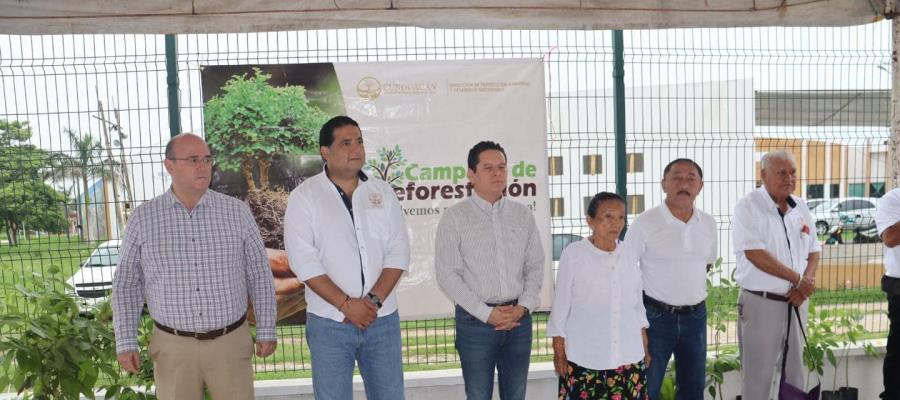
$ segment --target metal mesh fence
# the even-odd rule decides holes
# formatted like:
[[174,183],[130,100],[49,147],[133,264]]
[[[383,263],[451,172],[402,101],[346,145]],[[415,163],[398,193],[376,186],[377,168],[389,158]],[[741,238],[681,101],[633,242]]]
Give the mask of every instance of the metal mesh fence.
[[[762,153],[779,147],[794,153],[799,168],[798,195],[811,201],[823,199],[814,210],[821,240],[841,243],[824,246],[815,305],[856,311],[873,336],[886,331],[885,302],[876,285],[882,273],[882,247],[871,234],[871,215],[876,199],[890,189],[887,154],[890,36],[888,22],[849,28],[756,28],[625,31],[626,171],[618,178],[627,180],[629,218],[663,202],[660,185],[664,165],[674,158],[691,157],[704,168],[705,187],[696,205],[718,219],[720,267],[711,277],[710,325],[722,322],[724,328],[709,340],[725,346],[736,343],[734,290],[720,285],[735,268],[730,242],[731,213],[736,200],[759,185],[758,162]],[[156,35],[76,35],[72,36],[0,36],[0,121],[27,121],[32,136],[3,144],[5,153],[30,145],[45,152],[29,153],[28,159],[39,165],[6,162],[0,168],[0,192],[24,174],[62,194],[56,226],[36,218],[4,221],[9,241],[18,238],[18,245],[0,244],[3,281],[30,284],[27,275],[57,266],[68,279],[100,243],[120,237],[129,209],[167,190],[169,181],[160,164],[168,132],[164,36]],[[513,58],[544,58],[548,115],[548,164],[554,262],[566,243],[590,233],[584,221],[585,200],[599,191],[614,191],[616,182],[611,33],[598,31],[508,31],[383,28],[240,34],[178,35],[177,60],[183,131],[203,133],[203,102],[200,73],[204,66],[221,65]],[[453,319],[403,321],[404,363],[417,368],[456,362]],[[302,325],[279,326],[279,347],[275,357],[256,361],[257,372],[307,371],[310,365]],[[533,359],[546,361],[552,353],[545,333],[546,313],[536,314]],[[27,201],[26,191],[13,189],[4,199]],[[80,294],[102,299],[106,288]],[[27,310],[29,304],[13,304]]]

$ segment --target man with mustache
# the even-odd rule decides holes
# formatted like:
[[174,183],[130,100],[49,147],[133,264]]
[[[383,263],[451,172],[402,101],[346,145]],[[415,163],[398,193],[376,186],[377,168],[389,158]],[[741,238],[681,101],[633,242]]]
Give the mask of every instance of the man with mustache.
[[805,370],[802,359],[803,341],[797,316],[788,306],[798,307],[804,326],[808,309],[808,299],[815,287],[815,276],[821,250],[821,246],[816,237],[812,217],[803,199],[792,195],[795,189],[797,174],[796,163],[790,153],[780,150],[765,154],[760,161],[763,186],[746,195],[736,204],[732,221],[732,240],[737,262],[735,278],[742,289],[738,301],[739,320],[738,332],[742,369],[742,395],[744,400],[768,400],[778,371],[788,324],[788,312],[792,314],[788,340],[789,350],[786,356],[785,382],[800,388],[804,387]]
[[701,167],[691,159],[680,158],[670,162],[664,169],[661,184],[666,196],[664,203],[646,211],[636,218],[626,234],[624,246],[639,259],[643,278],[644,302],[650,326],[647,330],[648,348],[651,361],[647,369],[648,391],[651,399],[657,400],[669,360],[674,354],[676,366],[676,399],[702,399],[705,384],[706,342],[706,273],[717,257],[717,235],[715,218],[694,206],[694,200],[703,188],[703,173]]
[[499,395],[502,400],[520,400],[525,398],[532,339],[532,323],[530,313],[539,303],[539,293],[543,278],[544,256],[533,213],[523,205],[503,198],[508,178],[507,159],[504,149],[497,143],[484,141],[475,145],[468,153],[468,179],[474,190],[474,195],[447,209],[438,226],[435,241],[435,260],[436,276],[439,286],[456,305],[456,348],[459,353],[467,400],[487,400],[492,398],[495,369],[499,371]]
[[256,312],[256,356],[265,357],[273,353],[276,346],[274,289],[266,253],[258,228],[248,206],[241,201],[207,189],[210,183],[212,158],[208,147],[202,138],[188,133],[173,137],[166,146],[164,166],[172,178],[171,190],[135,208],[129,220],[122,244],[120,259],[113,281],[112,302],[118,363],[127,371],[137,373],[140,367],[137,338],[138,322],[145,301],[156,324],[148,351],[153,362],[157,396],[161,399],[202,399],[204,384],[214,399],[234,398],[253,399],[252,342],[246,319],[249,298]]
[[362,171],[365,160],[365,148],[359,124],[347,116],[337,116],[322,125],[319,136],[320,154],[326,162],[322,172],[306,180],[291,192],[285,216],[284,239],[290,267],[306,285],[305,297],[308,305],[306,335],[312,360],[313,389],[316,399],[335,400],[352,399],[354,363],[358,365],[365,387],[366,397],[371,400],[402,400],[404,396],[400,327],[395,286],[410,263],[409,240],[402,210],[391,186],[382,180],[372,179]]

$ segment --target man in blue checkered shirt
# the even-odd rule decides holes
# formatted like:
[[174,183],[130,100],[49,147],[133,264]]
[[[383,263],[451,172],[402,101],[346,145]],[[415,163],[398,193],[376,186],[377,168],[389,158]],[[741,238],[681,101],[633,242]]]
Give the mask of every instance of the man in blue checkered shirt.
[[181,134],[171,139],[166,148],[164,166],[173,179],[170,190],[135,209],[128,223],[122,245],[120,261],[114,277],[112,299],[118,362],[126,370],[135,374],[139,369],[137,335],[139,319],[145,300],[155,324],[149,350],[159,399],[202,399],[205,384],[213,398],[253,399],[253,375],[251,360],[254,350],[246,317],[249,299],[253,305],[257,326],[256,355],[262,357],[272,354],[276,348],[274,287],[265,249],[255,221],[248,207],[241,201],[208,189],[211,178],[211,154],[204,140],[194,134]]

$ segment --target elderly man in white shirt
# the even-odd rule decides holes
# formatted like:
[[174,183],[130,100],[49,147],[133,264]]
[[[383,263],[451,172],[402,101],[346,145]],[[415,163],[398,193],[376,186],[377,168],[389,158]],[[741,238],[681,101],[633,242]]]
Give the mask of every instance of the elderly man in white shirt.
[[694,200],[703,188],[703,172],[699,165],[691,159],[681,158],[672,161],[665,167],[661,184],[666,196],[664,203],[642,213],[632,224],[625,237],[625,246],[631,249],[639,259],[643,278],[643,300],[649,323],[647,334],[649,342],[648,349],[653,361],[647,372],[648,392],[651,399],[658,398],[669,360],[674,354],[676,366],[676,399],[701,399],[705,387],[706,341],[706,274],[709,267],[717,259],[717,235],[715,218],[694,206]]
[[886,352],[883,365],[883,377],[884,391],[880,394],[880,399],[900,399],[900,383],[897,379],[900,375],[900,188],[893,190],[879,200],[876,215],[876,226],[885,246],[884,255],[885,274],[882,279],[882,288],[886,293],[888,301],[888,315],[890,323]]
[[291,193],[286,211],[284,239],[291,269],[310,288],[305,293],[307,304],[307,339],[311,353],[313,386],[316,399],[352,399],[354,361],[358,363],[368,399],[398,400],[404,397],[400,331],[395,286],[409,264],[409,241],[403,214],[392,188],[385,182],[370,178],[360,170],[365,162],[365,151],[359,125],[348,117],[340,116],[327,121],[320,131],[320,151],[326,163],[323,172],[306,180]]
[[[769,400],[784,343],[790,306],[799,307],[801,318],[805,323],[808,307],[807,300],[814,290],[815,278],[821,247],[815,235],[813,220],[805,203],[801,198],[791,195],[795,188],[797,169],[793,157],[787,151],[775,151],[765,154],[761,161],[761,174],[763,186],[748,194],[736,204],[732,224],[733,246],[737,261],[736,279],[742,289],[738,302],[739,318],[738,332],[742,367],[742,394],[744,400]],[[792,317],[785,375],[786,382],[798,387],[804,387],[805,370],[802,360],[803,342],[797,319]]]

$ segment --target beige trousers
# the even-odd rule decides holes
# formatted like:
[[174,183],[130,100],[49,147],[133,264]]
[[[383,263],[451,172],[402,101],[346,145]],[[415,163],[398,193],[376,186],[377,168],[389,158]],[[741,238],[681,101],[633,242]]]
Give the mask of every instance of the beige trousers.
[[149,354],[153,361],[157,395],[160,400],[202,400],[204,383],[214,400],[248,400],[254,397],[251,359],[254,349],[246,321],[241,327],[223,336],[210,340],[201,340],[173,335],[154,328],[149,347]]
[[[788,303],[764,298],[742,290],[738,300],[739,315],[738,334],[741,359],[742,400],[767,400],[777,398],[777,388],[780,378],[781,362],[786,331]],[[785,373],[786,381],[800,388],[805,388],[806,369],[802,363],[803,340],[797,322],[796,314],[792,313],[791,328]],[[808,300],[799,309],[805,327],[808,310]]]

